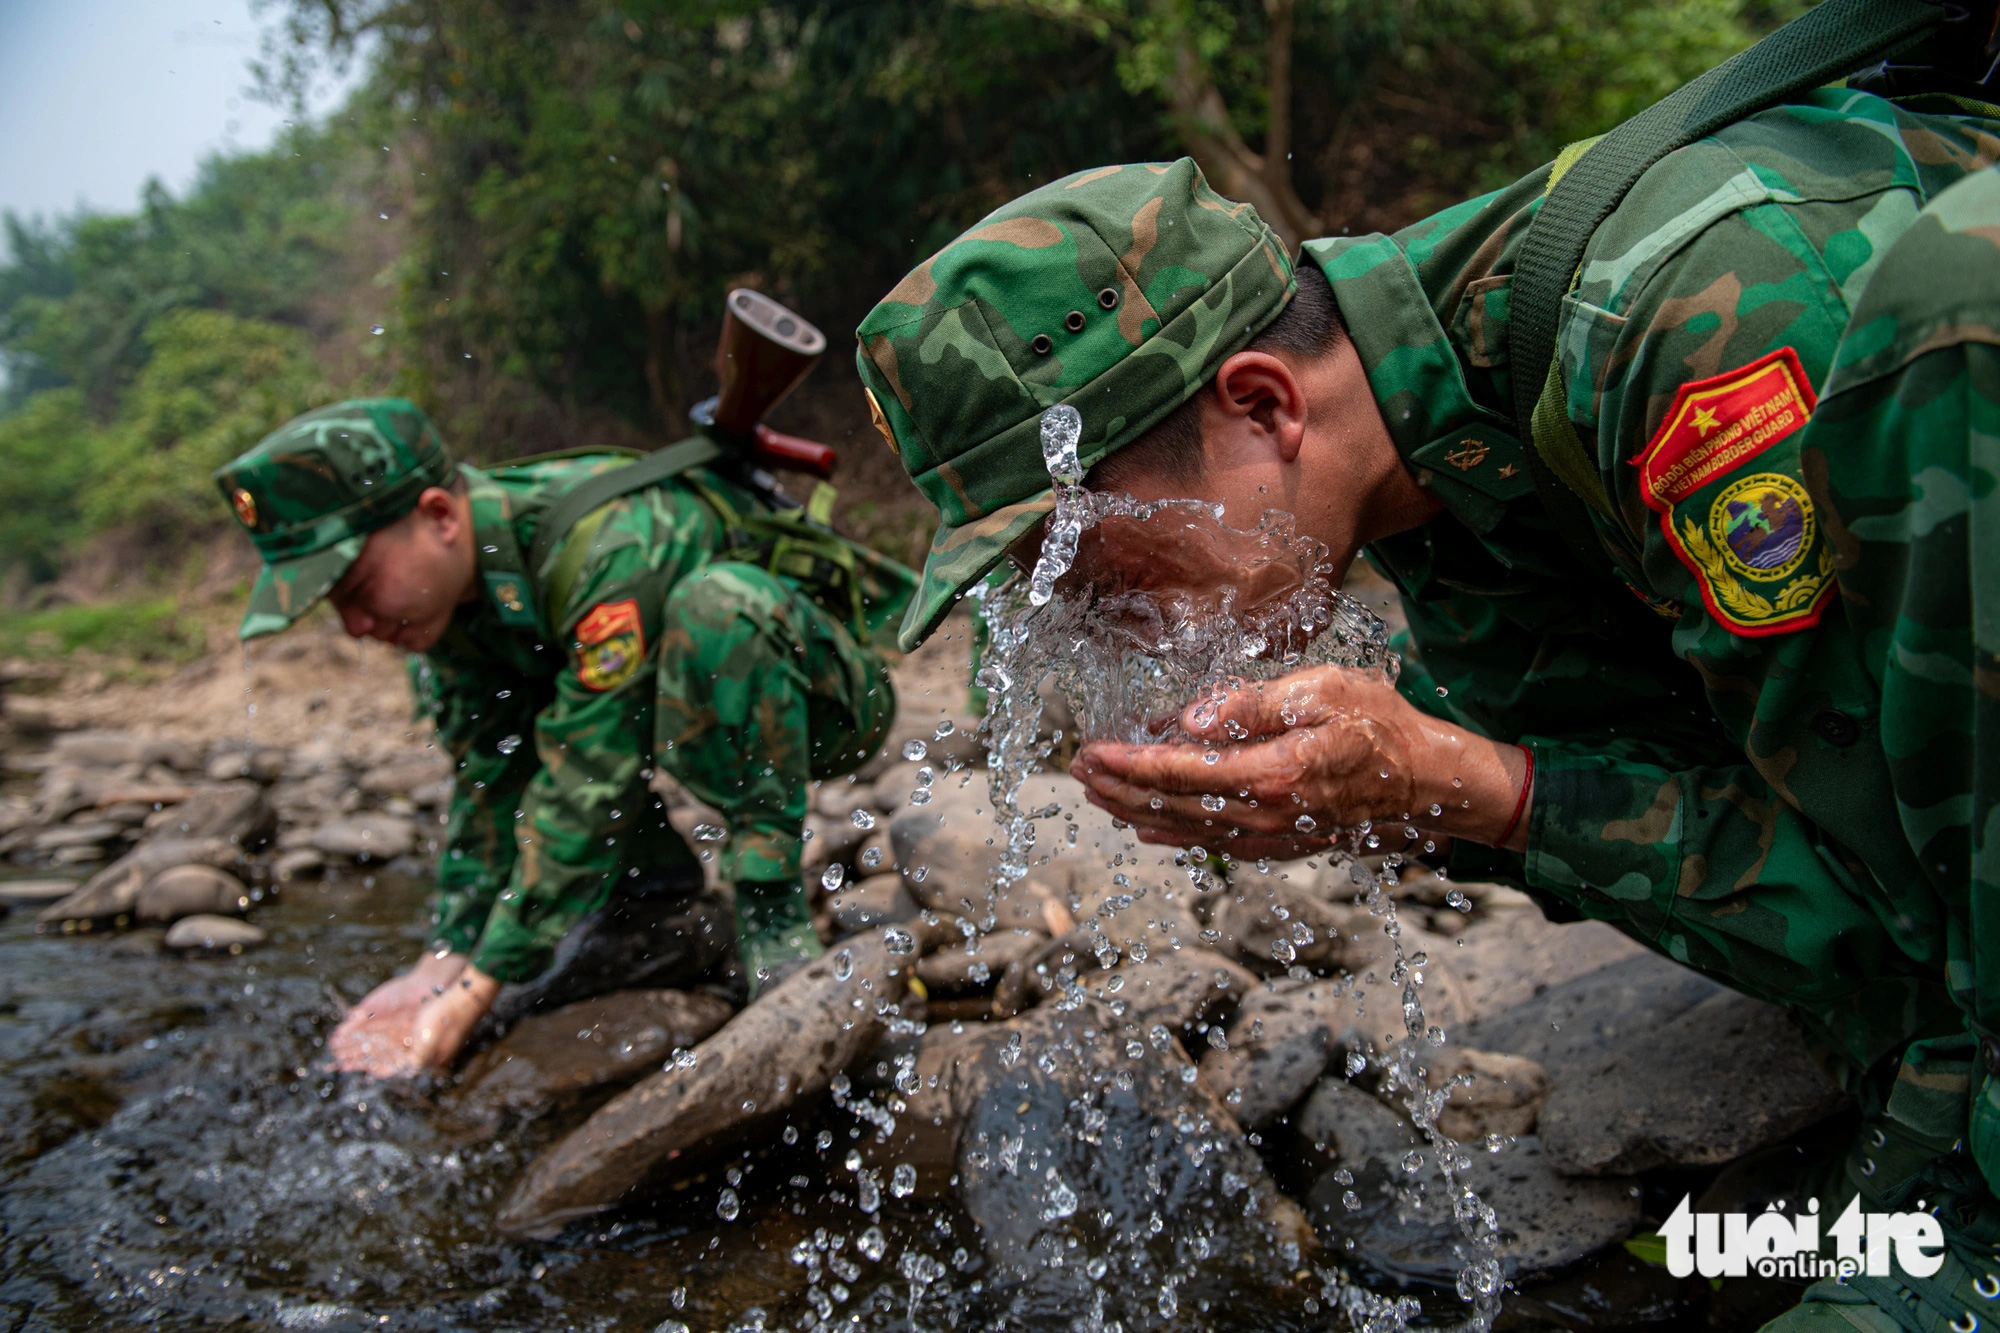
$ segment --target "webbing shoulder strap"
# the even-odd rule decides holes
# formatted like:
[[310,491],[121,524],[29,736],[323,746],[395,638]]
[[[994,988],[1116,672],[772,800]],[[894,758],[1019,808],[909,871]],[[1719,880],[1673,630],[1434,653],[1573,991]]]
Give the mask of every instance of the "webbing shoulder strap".
[[[697,436],[643,456],[635,462],[594,475],[561,494],[541,517],[526,569],[531,580],[540,581],[545,577],[550,557],[559,543],[585,517],[611,501],[659,483],[715,460],[721,455],[720,447],[705,436]],[[548,607],[549,616],[559,615],[560,607]]]
[[1551,415],[1563,402],[1556,342],[1561,305],[1582,263],[1589,239],[1645,171],[1664,156],[1747,116],[1855,71],[1946,20],[1945,6],[1936,0],[1826,0],[1813,9],[1609,132],[1570,162],[1551,186],[1524,238],[1509,295],[1510,345],[1516,430],[1525,437],[1523,454],[1539,497],[1568,542],[1589,560],[1603,559],[1584,502],[1605,506],[1595,458],[1587,457],[1574,430],[1556,429]]

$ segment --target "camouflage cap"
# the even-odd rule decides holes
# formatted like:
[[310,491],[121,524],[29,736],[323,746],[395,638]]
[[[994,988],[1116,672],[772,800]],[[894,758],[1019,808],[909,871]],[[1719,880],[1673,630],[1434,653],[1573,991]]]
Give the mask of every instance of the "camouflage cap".
[[218,486],[265,561],[238,634],[243,640],[284,630],[327,593],[358,557],[369,534],[408,513],[426,488],[446,484],[455,466],[435,425],[414,403],[396,397],[345,401],[309,412],[283,425],[213,475]]
[[1248,204],[1232,202],[1213,192],[1191,158],[1174,162],[1110,166],[1078,173],[1029,193],[993,213],[904,278],[859,325],[857,361],[878,430],[941,516],[919,590],[902,624],[901,647],[913,649],[1054,503],[1039,440],[1039,417],[1048,407],[1068,402],[1083,414],[1080,460],[1087,468],[1140,436],[1212,378],[1217,366],[1277,316],[1297,288],[1285,245]]

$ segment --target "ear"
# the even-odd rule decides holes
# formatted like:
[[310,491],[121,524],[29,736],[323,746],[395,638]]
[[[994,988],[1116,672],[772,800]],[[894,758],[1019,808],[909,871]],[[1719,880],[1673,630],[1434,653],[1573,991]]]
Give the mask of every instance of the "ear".
[[1221,414],[1224,430],[1217,433],[1244,445],[1273,451],[1285,463],[1296,461],[1303,445],[1308,414],[1306,393],[1286,361],[1267,352],[1247,350],[1228,357],[1216,371],[1207,411]]
[[459,497],[444,488],[428,487],[419,495],[413,512],[419,517],[419,521],[430,527],[446,545],[456,544],[467,530],[468,514],[462,511]]

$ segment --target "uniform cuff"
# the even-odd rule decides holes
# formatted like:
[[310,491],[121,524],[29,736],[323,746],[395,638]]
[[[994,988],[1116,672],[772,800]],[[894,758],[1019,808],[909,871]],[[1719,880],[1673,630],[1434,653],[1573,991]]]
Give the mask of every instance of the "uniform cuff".
[[470,965],[504,983],[524,982],[539,976],[547,967],[553,956],[553,949],[534,932],[510,919],[498,916],[490,920],[471,953]]
[[1609,903],[1645,938],[1654,938],[1671,917],[1680,857],[1681,809],[1678,778],[1665,771],[1529,739],[1535,758],[1535,784],[1528,819],[1529,834],[1524,864],[1527,887],[1583,909],[1587,916],[1603,917]]

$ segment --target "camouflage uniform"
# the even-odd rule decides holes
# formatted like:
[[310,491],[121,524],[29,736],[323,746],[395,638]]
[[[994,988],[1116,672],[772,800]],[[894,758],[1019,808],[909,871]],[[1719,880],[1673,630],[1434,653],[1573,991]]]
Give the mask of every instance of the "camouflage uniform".
[[[647,786],[656,762],[727,819],[717,869],[737,887],[740,941],[753,970],[767,961],[817,952],[799,872],[808,782],[858,767],[881,742],[895,711],[884,663],[796,581],[726,557],[743,542],[740,519],[767,511],[722,472],[698,469],[596,508],[550,551],[538,578],[524,573],[540,518],[558,494],[630,458],[600,453],[457,471],[468,483],[481,596],[457,610],[443,638],[414,665],[419,694],[457,768],[440,871],[433,941],[503,981],[527,981],[543,971],[563,937],[622,886],[677,894],[700,888],[700,864]],[[291,518],[327,528],[324,457],[302,458],[299,441],[325,438],[330,420],[361,442],[332,460],[331,471],[372,467],[401,477],[394,504],[374,503],[327,554],[266,568],[241,631],[246,638],[284,628],[340,577],[371,530],[406,512],[422,488],[445,479],[450,463],[428,420],[406,404],[375,402],[327,408],[286,426],[217,476],[259,546]],[[900,608],[895,566],[870,558],[866,588],[874,620]]]
[[[2000,121],[1824,89],[1673,153],[1651,169],[1594,235],[1559,326],[1562,409],[1590,467],[1581,481],[1602,561],[1582,562],[1534,495],[1513,413],[1515,372],[1508,357],[1508,290],[1522,235],[1549,184],[1551,167],[1394,234],[1308,241],[1302,257],[1325,272],[1396,448],[1445,513],[1367,552],[1401,590],[1410,621],[1403,689],[1414,705],[1535,750],[1536,780],[1526,857],[1460,846],[1456,871],[1519,877],[1554,916],[1604,919],[1675,959],[1800,1013],[1871,1118],[1844,1171],[1872,1206],[1943,1199],[1959,1256],[1930,1293],[1852,1287],[1795,1317],[1875,1319],[1917,1301],[1956,1319],[1956,1287],[1987,1284],[1993,1184],[2000,1176],[2000,1063],[1980,960],[1999,946],[1978,921],[1996,876],[1980,862],[1993,785],[1976,733],[2000,632],[1977,613],[1976,514],[1995,486],[1987,449],[2000,381],[1983,379],[2000,323],[1992,234]],[[1008,416],[931,428],[924,406],[944,382],[931,341],[882,348],[870,339],[908,316],[895,293],[861,326],[863,380],[903,408],[886,414],[911,471],[951,472],[925,594],[904,627],[906,646],[1005,548],[1016,514],[1050,502],[1015,469],[986,468]],[[1021,339],[1061,318],[1060,303],[963,253],[965,237],[921,270],[930,329],[953,300]],[[1159,400],[1105,393],[1096,380],[1071,389],[1100,457],[1139,434],[1126,420],[1157,420]],[[1087,172],[1008,205],[1011,225],[1093,212]],[[1229,332],[1187,365],[1191,391],[1276,311],[1247,318],[1211,283]],[[1131,228],[1133,201],[1111,193],[1095,203],[1099,228]],[[957,357],[991,382],[1007,333]],[[1180,261],[1189,284],[1224,272],[1227,252]],[[1169,192],[1152,225],[1194,213]]]

